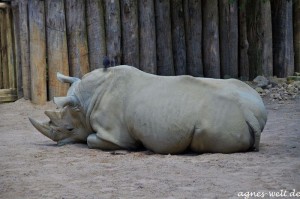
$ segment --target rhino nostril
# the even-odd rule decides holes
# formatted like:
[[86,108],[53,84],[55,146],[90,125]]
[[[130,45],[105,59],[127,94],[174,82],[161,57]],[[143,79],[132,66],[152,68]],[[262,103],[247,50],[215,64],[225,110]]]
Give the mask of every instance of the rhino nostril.
[[69,131],[75,130],[74,129],[74,128],[69,126],[68,126],[65,128]]

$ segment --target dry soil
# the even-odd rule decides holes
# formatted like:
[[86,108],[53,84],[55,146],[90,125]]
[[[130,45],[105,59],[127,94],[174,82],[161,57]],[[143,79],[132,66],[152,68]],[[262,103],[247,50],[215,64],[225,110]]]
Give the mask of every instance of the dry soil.
[[68,145],[60,147],[33,128],[28,119],[29,116],[40,120],[46,120],[46,116],[42,113],[47,109],[55,109],[54,105],[50,102],[43,106],[33,105],[28,101],[22,99],[14,103],[0,104],[0,198],[15,199],[27,198],[31,199],[50,198],[66,199],[81,198],[87,199],[96,198],[211,198],[246,198],[241,196],[264,194],[264,198],[271,198],[272,192],[279,192],[283,197],[293,195],[300,191],[300,97],[280,104],[266,100],[266,104],[268,111],[268,121],[261,139],[261,151],[255,152],[228,154],[204,154],[160,155],[145,151],[126,153],[119,151],[115,153],[89,149],[83,144]]

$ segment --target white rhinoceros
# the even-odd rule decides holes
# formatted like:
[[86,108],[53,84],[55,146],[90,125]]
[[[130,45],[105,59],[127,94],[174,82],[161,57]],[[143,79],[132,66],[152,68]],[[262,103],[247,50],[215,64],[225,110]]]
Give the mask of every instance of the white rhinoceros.
[[260,135],[265,125],[267,118],[266,110],[261,98],[256,91],[241,81],[233,79],[225,80],[205,78],[196,78],[189,76],[160,76],[148,74],[130,66],[123,65],[105,69],[97,69],[85,75],[81,80],[77,78],[64,76],[58,73],[57,77],[61,82],[72,83],[67,95],[68,96],[53,98],[58,107],[62,107],[61,111],[46,111],[45,114],[50,118],[49,122],[41,123],[30,118],[31,122],[41,133],[60,144],[79,142],[87,142],[88,147],[106,150],[147,148],[157,153],[168,154],[180,153],[189,150],[200,153],[210,152],[223,153],[241,152],[254,149],[259,150]]

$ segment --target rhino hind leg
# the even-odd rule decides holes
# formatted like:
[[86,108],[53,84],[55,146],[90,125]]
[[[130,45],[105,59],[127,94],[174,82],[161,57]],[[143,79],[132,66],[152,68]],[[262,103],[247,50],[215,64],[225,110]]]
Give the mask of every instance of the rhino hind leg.
[[104,140],[100,138],[94,133],[95,134],[90,134],[87,139],[87,143],[89,148],[95,149],[108,150],[118,150],[122,148],[110,142]]
[[251,111],[250,111],[246,109],[243,111],[245,111],[244,115],[247,123],[251,129],[254,135],[254,141],[253,150],[255,151],[259,151],[259,147],[261,134],[262,130],[261,131],[261,126],[258,120]]

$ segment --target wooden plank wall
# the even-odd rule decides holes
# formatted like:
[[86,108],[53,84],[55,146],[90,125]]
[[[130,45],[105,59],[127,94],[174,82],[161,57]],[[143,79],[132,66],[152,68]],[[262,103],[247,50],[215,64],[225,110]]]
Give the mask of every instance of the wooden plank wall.
[[17,93],[16,89],[17,85],[16,76],[16,69],[15,65],[17,60],[15,56],[15,49],[13,25],[12,20],[13,22],[12,15],[12,10],[10,6],[4,3],[0,3],[0,103],[14,101],[17,99]]
[[35,103],[42,104],[56,96],[64,96],[69,86],[56,81],[56,72],[79,77],[94,69],[101,68],[104,57],[110,58],[111,65],[128,64],[150,73],[161,75],[183,75],[202,76],[218,78],[227,78],[231,77],[246,80],[252,79],[258,75],[270,76],[275,75],[281,77],[290,75],[295,71],[299,71],[299,30],[299,0],[294,4],[285,0],[259,1],[240,0],[236,1],[228,0],[44,0],[11,0],[12,10],[0,8],[0,88],[16,88],[19,97],[30,99]]

